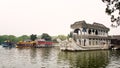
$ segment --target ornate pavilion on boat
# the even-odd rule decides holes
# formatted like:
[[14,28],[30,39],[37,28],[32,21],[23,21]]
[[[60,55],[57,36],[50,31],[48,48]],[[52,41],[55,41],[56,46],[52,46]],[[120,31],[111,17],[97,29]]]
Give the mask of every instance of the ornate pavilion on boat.
[[102,24],[97,23],[89,24],[84,21],[78,21],[71,25],[72,30],[71,34],[72,32],[72,38],[63,42],[61,42],[61,44],[60,49],[63,50],[89,50],[104,49],[108,49],[110,44],[110,40],[108,36],[108,31],[111,30]]

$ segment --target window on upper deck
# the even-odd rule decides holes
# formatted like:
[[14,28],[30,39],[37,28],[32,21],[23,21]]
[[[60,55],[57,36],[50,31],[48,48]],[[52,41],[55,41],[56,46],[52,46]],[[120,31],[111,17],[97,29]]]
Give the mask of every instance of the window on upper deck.
[[79,34],[80,29],[75,29],[74,32],[75,33]]
[[85,32],[86,32],[86,28],[83,28],[82,31]]
[[95,33],[95,35],[98,35],[98,30],[96,30]]
[[91,29],[90,30],[89,28],[88,33],[91,34]]

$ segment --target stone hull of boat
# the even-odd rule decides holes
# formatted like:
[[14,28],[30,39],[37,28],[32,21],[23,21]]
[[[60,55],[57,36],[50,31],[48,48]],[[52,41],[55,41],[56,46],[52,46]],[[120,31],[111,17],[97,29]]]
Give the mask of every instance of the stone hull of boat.
[[68,40],[60,42],[60,50],[74,51],[88,50],[104,50],[109,49],[109,48],[107,44],[103,46],[99,45],[89,46],[85,46],[77,44],[72,38],[70,41],[66,41]]

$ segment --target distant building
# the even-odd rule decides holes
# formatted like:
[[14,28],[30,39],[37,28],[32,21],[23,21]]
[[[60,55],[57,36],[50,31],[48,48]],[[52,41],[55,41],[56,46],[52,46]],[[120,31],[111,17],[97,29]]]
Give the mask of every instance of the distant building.
[[120,35],[115,35],[111,36],[111,44],[118,45],[120,45]]
[[111,37],[111,48],[116,49],[120,49],[120,35],[114,35],[109,37]]

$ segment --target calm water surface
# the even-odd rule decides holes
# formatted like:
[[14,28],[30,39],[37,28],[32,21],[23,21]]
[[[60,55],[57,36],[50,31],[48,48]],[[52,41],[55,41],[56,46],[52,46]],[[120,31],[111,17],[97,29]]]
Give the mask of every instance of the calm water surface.
[[66,52],[60,51],[58,47],[52,48],[3,48],[1,45],[0,48],[0,68],[120,68],[120,51],[111,51],[107,50],[97,51],[89,51],[73,52]]

